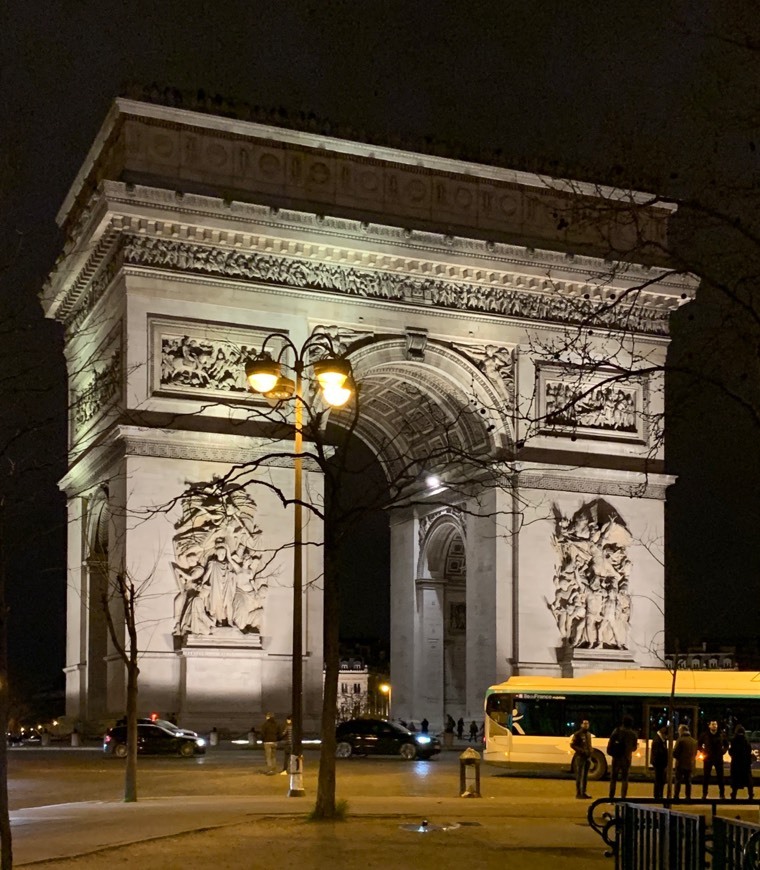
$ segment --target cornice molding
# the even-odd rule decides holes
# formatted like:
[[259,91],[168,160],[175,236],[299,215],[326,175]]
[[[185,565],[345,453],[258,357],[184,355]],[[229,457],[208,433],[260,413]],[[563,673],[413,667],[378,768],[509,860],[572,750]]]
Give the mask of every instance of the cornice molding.
[[[293,456],[282,450],[278,453],[279,440],[273,444],[272,440],[248,436],[197,433],[144,427],[119,426],[117,437],[123,444],[124,456],[144,456],[173,459],[213,462],[229,465],[247,466],[255,464],[262,467],[293,467]],[[319,468],[308,456],[304,456],[303,461],[305,471],[319,472]]]
[[[644,324],[642,332],[666,336],[668,314],[694,295],[697,282],[692,276],[673,274],[664,270],[509,245],[305,213],[196,195],[180,195],[170,190],[105,181],[94,196],[107,201],[111,216],[90,256],[73,273],[65,259],[57,265],[42,294],[49,315],[54,315],[72,325],[71,314],[81,301],[102,295],[115,273],[119,238],[137,237],[212,247],[221,257],[256,253],[347,270],[361,268],[393,277],[407,276],[430,287],[480,287],[502,295],[512,293],[539,294],[578,308],[574,320],[583,320],[592,310],[607,307],[612,315],[625,305],[614,305],[610,293],[622,294],[632,290],[636,300],[633,310]],[[239,223],[247,232],[201,226],[176,220],[177,213]],[[280,233],[295,229],[314,232],[313,242],[249,232],[251,224]],[[376,244],[394,244],[408,252],[400,256],[366,248],[370,238]],[[485,304],[461,308],[475,313],[504,315]],[[150,206],[171,213],[165,218],[146,217],[143,211]],[[335,248],[330,243],[331,236],[365,246]],[[236,270],[200,269],[203,273],[236,278]],[[467,263],[451,263],[452,250],[465,256]],[[93,203],[91,211],[103,213],[103,203]],[[420,253],[447,258],[420,260]],[[341,286],[329,288],[341,293]]]
[[[113,476],[115,468],[124,457],[139,456],[220,463],[226,465],[293,468],[293,458],[285,447],[277,448],[283,442],[263,438],[215,433],[211,434],[135,426],[115,425],[102,439],[74,462],[58,486],[69,498],[82,494],[108,477]],[[304,471],[321,473],[315,461],[306,454],[303,458]],[[122,475],[125,471],[120,465],[115,472]]]
[[[522,267],[531,271],[553,268],[580,276],[577,280],[604,281],[605,286],[609,285],[610,277],[633,284],[654,279],[678,294],[684,289],[695,291],[695,278],[674,273],[661,267],[645,267],[636,263],[618,262],[580,254],[571,255],[549,249],[535,248],[370,222],[220,198],[105,180],[96,196],[106,199],[112,213],[128,216],[141,207],[171,211],[172,235],[182,234],[182,227],[176,222],[176,216],[214,218],[249,229],[243,233],[242,243],[251,247],[250,227],[252,223],[275,230],[308,230],[319,236],[331,236],[365,242],[370,239],[405,247],[411,251],[427,251],[450,256],[451,250],[465,252],[468,257],[487,260],[490,264],[503,263],[510,267]],[[238,246],[242,240],[236,230],[220,231],[220,241]],[[188,220],[188,226],[197,226],[197,221]],[[652,292],[652,296],[671,296]]]
[[539,469],[517,471],[517,488],[583,493],[631,498],[642,498],[665,501],[669,486],[675,482],[676,478],[669,475],[651,474],[628,472],[604,474],[594,469],[570,469],[563,467],[552,468],[545,466]]

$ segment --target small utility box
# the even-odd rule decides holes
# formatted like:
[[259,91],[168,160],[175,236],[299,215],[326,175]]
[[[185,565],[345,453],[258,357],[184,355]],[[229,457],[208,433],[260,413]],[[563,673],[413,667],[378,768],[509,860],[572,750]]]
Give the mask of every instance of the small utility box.
[[481,797],[480,788],[480,774],[481,756],[479,752],[470,746],[459,755],[460,767],[460,797]]

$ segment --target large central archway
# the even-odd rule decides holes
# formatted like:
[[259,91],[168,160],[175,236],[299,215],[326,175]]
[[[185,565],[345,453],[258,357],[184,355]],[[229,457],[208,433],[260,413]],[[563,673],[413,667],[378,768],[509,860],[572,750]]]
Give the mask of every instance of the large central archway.
[[[426,718],[440,725],[446,716],[476,718],[483,678],[474,679],[468,690],[468,634],[478,629],[468,624],[468,592],[466,515],[484,518],[494,509],[482,501],[483,489],[493,486],[492,463],[509,455],[511,446],[509,390],[500,372],[495,385],[482,370],[499,364],[493,348],[472,348],[481,354],[481,361],[441,342],[422,340],[412,352],[408,334],[371,340],[348,350],[358,384],[357,406],[331,414],[331,424],[353,427],[354,432],[374,454],[383,468],[393,537],[398,538],[402,527],[417,541],[413,562],[391,546],[391,586],[392,676],[394,684],[394,714],[416,721]],[[402,623],[412,616],[412,639],[399,636],[399,611],[403,609]]]

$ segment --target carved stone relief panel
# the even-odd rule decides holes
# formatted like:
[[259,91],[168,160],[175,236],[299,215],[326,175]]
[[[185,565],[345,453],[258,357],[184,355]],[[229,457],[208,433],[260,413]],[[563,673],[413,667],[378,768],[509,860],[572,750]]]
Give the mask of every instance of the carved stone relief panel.
[[506,400],[506,406],[508,410],[513,410],[515,402],[515,358],[516,350],[512,347],[500,346],[495,344],[481,345],[454,343],[452,346],[471,359],[476,366],[489,380],[493,386]]
[[580,437],[602,437],[608,440],[647,442],[646,414],[647,391],[645,382],[628,379],[624,382],[615,381],[615,371],[599,369],[587,373],[580,367],[559,366],[542,364],[538,368],[537,379],[538,414],[541,433],[560,436],[573,435]]
[[[375,333],[370,329],[362,329],[350,326],[332,324],[328,325],[317,324],[311,329],[312,335],[317,334],[329,336],[334,352],[341,356],[347,354],[352,345],[371,337]],[[314,345],[309,350],[309,361],[314,362],[326,356],[328,352],[327,346]]]
[[119,399],[122,377],[121,330],[117,328],[101,344],[77,373],[71,376],[70,410],[71,440],[72,444],[76,443],[105,413]]
[[627,649],[631,610],[629,582],[632,564],[627,552],[633,538],[625,522],[615,508],[603,499],[597,499],[583,504],[571,517],[564,516],[554,504],[554,532],[551,539],[556,553],[556,567],[553,580],[555,591],[553,600],[546,603],[556,622],[563,646],[584,649]]
[[[149,331],[151,372],[150,376],[151,392],[156,395],[196,396],[200,395],[226,400],[256,400],[247,390],[245,378],[245,361],[257,353],[270,330],[169,318],[149,317]],[[267,347],[275,356],[282,345],[270,340]]]
[[245,491],[219,482],[194,484],[189,494],[181,498],[182,515],[175,525],[173,540],[175,559],[172,566],[178,589],[174,602],[174,636],[182,638],[189,635],[239,634],[260,633],[268,582],[261,566],[261,554],[256,550],[261,531],[256,521],[257,504]]

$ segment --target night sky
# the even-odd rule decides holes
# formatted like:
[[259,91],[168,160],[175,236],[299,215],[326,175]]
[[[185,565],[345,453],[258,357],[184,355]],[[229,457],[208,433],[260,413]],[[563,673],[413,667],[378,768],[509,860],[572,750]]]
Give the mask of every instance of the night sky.
[[[607,180],[614,166],[644,190],[654,184],[686,197],[711,184],[726,185],[755,171],[755,152],[747,146],[747,128],[756,118],[760,55],[737,43],[760,32],[755,3],[643,0],[632,2],[433,2],[360,0],[208,2],[24,1],[0,12],[0,211],[1,399],[0,486],[6,496],[5,531],[11,610],[11,664],[19,685],[41,687],[59,680],[65,630],[64,513],[55,482],[64,470],[65,397],[64,368],[57,325],[44,322],[35,297],[61,245],[54,217],[113,99],[129,81],[217,93],[263,107],[315,114],[340,128],[413,146],[419,142],[450,143],[449,154],[493,154],[518,168],[566,171],[583,178]],[[670,422],[669,471],[682,475],[668,506],[672,581],[667,610],[672,633],[682,642],[754,636],[760,579],[757,423],[715,393],[703,391]],[[387,633],[387,615],[369,623],[370,606],[354,613],[348,606],[344,635]],[[677,354],[700,340],[690,306],[678,313],[674,330]]]

